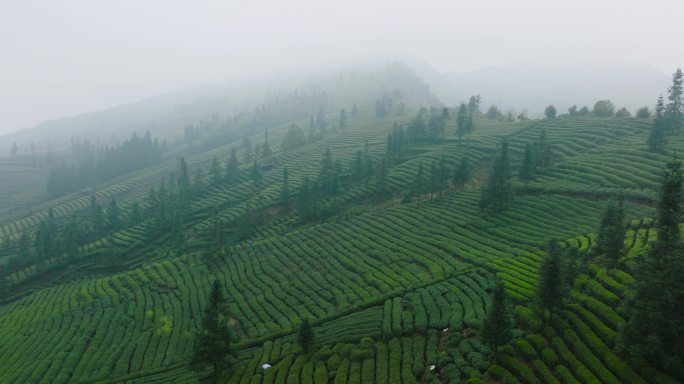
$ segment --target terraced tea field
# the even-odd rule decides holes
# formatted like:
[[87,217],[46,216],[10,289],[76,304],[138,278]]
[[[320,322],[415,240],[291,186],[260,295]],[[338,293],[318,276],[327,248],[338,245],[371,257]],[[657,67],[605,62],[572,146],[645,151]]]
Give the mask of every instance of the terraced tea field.
[[[334,214],[317,221],[303,223],[295,210],[277,210],[285,166],[293,192],[307,179],[316,179],[327,148],[345,171],[351,171],[358,151],[365,151],[378,165],[385,153],[387,137],[395,120],[406,123],[412,116],[379,119],[366,112],[349,120],[349,126],[284,154],[277,149],[288,123],[268,137],[279,163],[265,171],[259,184],[245,178],[238,182],[222,182],[205,187],[189,205],[182,252],[164,234],[150,239],[145,223],[130,226],[81,247],[81,257],[65,268],[55,259],[14,274],[10,279],[23,288],[0,307],[0,383],[193,383],[199,378],[186,367],[212,279],[218,278],[227,292],[232,323],[239,338],[239,368],[222,376],[222,383],[451,383],[499,380],[514,383],[677,382],[663,372],[636,372],[614,353],[615,336],[623,319],[619,305],[632,281],[630,265],[652,237],[653,204],[662,165],[682,143],[682,136],[673,137],[665,154],[648,153],[645,144],[650,122],[639,119],[568,118],[510,123],[477,118],[476,131],[462,142],[457,139],[452,118],[443,142],[415,144],[403,160],[387,167],[386,184],[392,198],[377,202],[378,182],[351,183],[340,194],[324,198],[321,203],[343,207]],[[548,240],[555,238],[584,254],[594,245],[596,229],[609,197],[625,193],[625,209],[630,220],[624,268],[607,270],[592,263],[589,273],[576,277],[570,301],[553,327],[542,325],[529,309],[537,289],[539,267]],[[502,212],[484,215],[478,210],[479,185],[502,138],[510,143],[512,167],[517,172],[525,145],[539,138],[543,129],[553,153],[551,165],[526,187],[516,180],[514,202]],[[502,279],[516,306],[516,342],[505,347],[498,365],[489,364],[489,350],[477,337],[488,309],[495,277]],[[401,202],[421,163],[426,169],[443,156],[451,171],[464,155],[474,164],[475,179],[460,191],[452,187],[440,195],[422,196],[421,201]],[[176,167],[174,159],[99,186],[97,196],[103,200],[116,196],[126,213],[135,199],[145,208],[147,190]],[[232,228],[251,213],[270,210],[279,214],[230,238],[212,256],[203,251],[212,243],[216,224]],[[47,204],[29,216],[3,221],[2,234],[13,239],[37,226],[47,215]],[[87,210],[89,197],[70,195],[50,204],[59,220]],[[300,354],[293,333],[304,318],[313,319],[316,338],[313,353]],[[186,158],[191,169],[208,169],[215,156],[225,165],[233,144]],[[115,253],[121,261],[108,271],[100,261]],[[240,148],[241,169],[246,175],[251,167]],[[264,140],[261,132],[250,138],[253,143]]]

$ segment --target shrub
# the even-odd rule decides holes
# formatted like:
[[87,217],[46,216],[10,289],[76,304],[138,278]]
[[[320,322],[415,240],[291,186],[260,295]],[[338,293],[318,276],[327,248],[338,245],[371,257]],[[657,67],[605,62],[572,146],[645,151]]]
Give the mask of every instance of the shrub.
[[516,306],[514,309],[514,314],[518,324],[522,327],[530,330],[534,332],[541,331],[542,323],[538,316],[536,316],[530,308],[523,306]]

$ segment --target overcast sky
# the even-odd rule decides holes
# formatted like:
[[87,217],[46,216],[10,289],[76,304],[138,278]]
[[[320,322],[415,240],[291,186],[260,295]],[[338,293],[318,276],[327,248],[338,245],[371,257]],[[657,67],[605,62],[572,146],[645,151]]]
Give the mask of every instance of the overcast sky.
[[350,65],[362,60],[414,56],[441,71],[466,71],[486,66],[503,66],[516,62],[552,58],[559,62],[577,60],[618,63],[626,60],[647,63],[668,75],[684,63],[684,1],[680,0],[486,0],[452,1],[346,0],[342,1],[176,0],[0,0],[0,133],[32,126],[43,120],[110,107],[194,85],[280,71]]

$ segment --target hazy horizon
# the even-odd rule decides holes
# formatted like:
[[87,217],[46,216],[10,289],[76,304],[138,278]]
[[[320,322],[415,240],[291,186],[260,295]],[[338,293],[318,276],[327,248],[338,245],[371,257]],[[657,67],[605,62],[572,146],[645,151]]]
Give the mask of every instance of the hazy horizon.
[[326,68],[343,67],[370,60],[410,59],[421,61],[441,72],[459,72],[543,61],[552,65],[618,65],[631,63],[650,66],[668,76],[684,61],[684,49],[677,41],[677,10],[684,7],[672,1],[654,1],[645,6],[640,1],[557,1],[552,3],[533,0],[517,2],[495,1],[461,4],[433,1],[421,3],[420,7],[408,2],[347,2],[338,5],[311,1],[291,3],[238,1],[229,3],[206,1],[187,3],[181,1],[119,2],[104,6],[83,0],[48,2],[28,1],[10,1],[0,7],[0,39],[7,55],[0,64],[0,134],[31,127],[46,120],[104,109],[203,84],[295,71],[315,71]]

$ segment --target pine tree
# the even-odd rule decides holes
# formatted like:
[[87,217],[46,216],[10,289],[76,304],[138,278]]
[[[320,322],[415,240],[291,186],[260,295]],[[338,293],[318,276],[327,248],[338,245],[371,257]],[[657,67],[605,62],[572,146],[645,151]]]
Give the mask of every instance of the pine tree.
[[419,207],[420,205],[420,198],[424,191],[425,185],[425,181],[423,165],[424,164],[420,163],[414,179],[409,194],[409,198],[417,198]]
[[665,108],[662,94],[658,99],[656,105],[654,118],[651,130],[647,142],[648,145],[651,150],[657,152],[661,152],[664,150],[667,143],[667,139],[665,134],[666,128]]
[[351,112],[353,117],[356,117],[358,115],[359,111],[358,107],[356,103],[357,102],[354,102]]
[[556,311],[563,306],[563,303],[568,291],[567,287],[567,283],[564,278],[565,274],[562,256],[563,256],[557,241],[555,239],[550,241],[547,251],[548,253],[540,267],[539,274],[538,303],[542,312],[542,317],[546,318],[546,312],[549,312],[549,321],[553,323],[553,318]]
[[437,187],[440,197],[446,188],[447,189],[449,172],[447,164],[445,155],[442,155],[438,164],[437,173]]
[[468,158],[464,156],[461,160],[459,165],[454,174],[454,185],[458,188],[463,188],[468,181],[472,178],[472,170]]
[[669,102],[666,107],[665,112],[665,118],[667,130],[672,133],[680,131],[682,127],[682,100],[684,76],[681,69],[677,69],[673,76],[672,84],[668,89],[668,98]]
[[313,343],[314,343],[315,337],[312,326],[307,318],[304,318],[301,323],[298,329],[297,334],[297,341],[303,353],[308,353]]
[[510,303],[504,284],[499,279],[494,289],[492,297],[492,303],[487,312],[487,316],[484,322],[481,335],[482,342],[490,347],[493,353],[493,359],[496,364],[498,353],[498,349],[512,340],[512,333],[514,325],[514,321]]
[[213,186],[219,183],[222,177],[221,178],[222,171],[217,158],[215,155],[210,166],[210,172]]
[[346,126],[346,119],[347,121],[346,114],[346,108],[345,110],[344,108],[340,110],[339,125],[340,129],[344,129]]
[[136,200],[132,202],[131,209],[129,216],[129,222],[131,225],[135,225],[141,222],[142,218],[142,215],[139,202]]
[[680,241],[679,224],[682,218],[682,209],[680,204],[682,196],[682,180],[681,163],[676,158],[666,164],[662,180],[655,227],[657,231],[657,239],[647,254],[638,261],[633,295],[626,302],[628,321],[621,330],[618,340],[618,350],[629,357],[632,363],[638,366],[648,364],[666,370],[682,366],[684,362],[684,339],[681,334],[684,327],[684,261],[682,257],[684,250]]
[[321,133],[324,133],[325,129],[327,125],[324,113],[323,112],[323,108],[319,106],[318,114],[316,120],[316,125],[319,129]]
[[209,296],[207,305],[204,309],[200,328],[195,332],[195,342],[190,367],[196,371],[202,371],[208,367],[213,367],[213,377],[217,383],[221,374],[235,367],[235,360],[237,356],[236,341],[230,322],[227,307],[227,303],[218,280],[214,280]]
[[262,179],[262,175],[260,167],[256,158],[253,162],[253,164],[252,168],[250,172],[250,177],[253,182],[255,187],[260,185],[260,183]]
[[460,141],[464,135],[469,134],[470,130],[469,125],[472,120],[470,117],[470,114],[467,107],[465,103],[461,103],[457,111],[456,121],[457,123],[457,135]]
[[226,165],[226,179],[230,182],[237,182],[240,178],[239,164],[236,153],[236,149],[232,147],[231,151],[231,155]]
[[112,197],[106,211],[107,222],[108,226],[111,230],[119,230],[121,223],[121,215],[120,210],[114,197]]
[[268,140],[268,129],[266,129],[265,134],[265,140],[261,148],[261,157],[265,159],[270,157],[273,153]]
[[483,212],[489,209],[496,212],[502,209],[506,204],[512,200],[513,196],[511,181],[510,158],[508,150],[508,144],[505,139],[501,146],[501,150],[495,160],[486,184],[481,188],[481,195],[479,203],[480,208]]
[[597,244],[595,251],[595,255],[604,255],[609,267],[615,267],[617,264],[623,252],[626,229],[624,221],[625,215],[623,204],[624,197],[620,196],[616,201],[610,201],[601,220],[597,238]]
[[533,148],[531,144],[527,144],[525,148],[523,159],[519,172],[519,178],[524,181],[525,185],[525,189],[527,189],[528,183],[529,181],[534,179],[536,171],[536,162],[534,156]]

